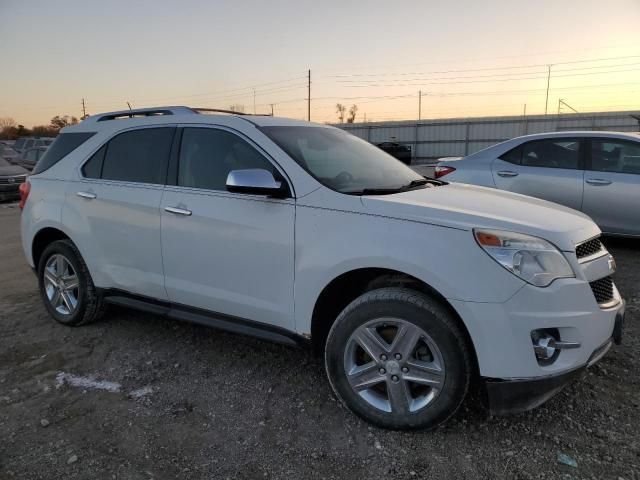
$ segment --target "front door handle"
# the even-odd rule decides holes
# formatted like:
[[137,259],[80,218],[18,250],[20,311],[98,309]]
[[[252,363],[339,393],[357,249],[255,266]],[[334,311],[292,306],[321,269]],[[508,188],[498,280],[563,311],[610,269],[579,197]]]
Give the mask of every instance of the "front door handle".
[[513,171],[498,171],[497,174],[498,175],[502,177],[513,177],[518,176],[518,173]]
[[166,207],[163,209],[167,212],[176,214],[180,215],[189,216],[193,214],[190,210],[174,207]]
[[597,186],[603,186],[610,185],[612,182],[608,180],[604,179],[594,178],[589,178],[591,179],[586,179],[586,183]]
[[95,199],[97,196],[96,194],[91,192],[79,191],[78,193],[77,191],[77,196],[79,196],[79,197],[91,200],[91,199]]

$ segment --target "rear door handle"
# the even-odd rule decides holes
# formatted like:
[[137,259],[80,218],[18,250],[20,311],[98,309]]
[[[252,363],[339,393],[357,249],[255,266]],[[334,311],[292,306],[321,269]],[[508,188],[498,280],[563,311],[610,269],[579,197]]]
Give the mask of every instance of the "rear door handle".
[[605,179],[591,178],[590,179],[586,179],[586,183],[591,184],[589,185],[604,186],[609,185],[613,182]]
[[497,174],[502,177],[513,177],[518,176],[518,173],[513,171],[498,171]]
[[163,209],[167,212],[176,214],[180,215],[189,216],[193,214],[190,210],[174,207],[166,207]]
[[87,199],[94,199],[98,196],[96,194],[91,192],[79,191],[78,193],[77,191],[77,196]]

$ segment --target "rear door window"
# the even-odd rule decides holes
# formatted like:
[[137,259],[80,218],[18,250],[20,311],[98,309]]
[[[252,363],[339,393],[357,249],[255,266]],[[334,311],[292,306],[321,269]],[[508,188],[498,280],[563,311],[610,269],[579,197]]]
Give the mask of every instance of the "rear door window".
[[[166,170],[175,128],[171,127],[160,127],[158,128],[147,128],[125,132],[118,135],[107,143],[100,178],[110,180],[156,184],[163,184],[166,176]],[[95,174],[95,167],[90,167],[92,173]]]
[[581,143],[580,139],[560,138],[552,139],[539,140],[528,142],[522,145],[522,152],[521,163],[523,166],[568,169],[577,169],[581,168],[580,162],[581,154]]
[[517,165],[521,164],[522,154],[522,150],[521,145],[517,147],[512,149],[506,152],[499,157],[500,159],[513,164],[517,164]]
[[101,178],[101,174],[103,162],[106,150],[106,145],[103,145],[97,152],[93,154],[91,158],[83,165],[82,170],[83,175],[87,178],[97,179]]

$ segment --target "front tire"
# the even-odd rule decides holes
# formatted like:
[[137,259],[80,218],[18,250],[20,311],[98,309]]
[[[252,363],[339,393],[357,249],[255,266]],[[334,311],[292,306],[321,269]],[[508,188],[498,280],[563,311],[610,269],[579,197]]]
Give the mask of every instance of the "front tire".
[[52,243],[46,247],[40,258],[38,269],[39,290],[46,309],[53,318],[60,323],[70,326],[79,326],[97,320],[104,312],[103,300],[97,293],[87,267],[76,246],[69,240],[59,240]]
[[465,340],[465,335],[453,315],[437,301],[422,293],[404,288],[374,289],[357,298],[343,310],[330,330],[325,349],[325,365],[330,382],[339,399],[350,409],[362,418],[382,428],[397,429],[431,429],[443,423],[453,415],[462,403],[469,386],[472,369],[470,350]]

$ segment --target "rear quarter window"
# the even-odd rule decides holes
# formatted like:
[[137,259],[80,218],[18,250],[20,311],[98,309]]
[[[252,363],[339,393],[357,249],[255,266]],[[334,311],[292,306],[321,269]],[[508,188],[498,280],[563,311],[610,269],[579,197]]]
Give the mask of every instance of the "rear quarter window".
[[37,174],[45,171],[50,168],[93,136],[96,132],[79,132],[75,133],[66,133],[58,135],[58,136],[38,162],[34,168],[32,174]]

